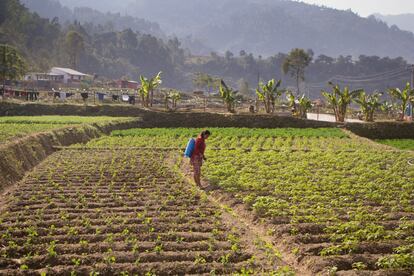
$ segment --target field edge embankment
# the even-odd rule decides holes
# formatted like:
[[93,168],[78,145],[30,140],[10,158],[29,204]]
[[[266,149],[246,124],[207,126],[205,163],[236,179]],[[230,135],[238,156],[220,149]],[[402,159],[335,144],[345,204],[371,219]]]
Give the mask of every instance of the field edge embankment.
[[363,123],[346,123],[345,128],[350,131],[359,136],[375,140],[376,139],[414,139],[414,123],[404,122],[393,122],[385,122]]
[[342,127],[360,136],[371,139],[414,139],[414,123],[400,122],[350,123],[339,123],[300,119],[288,116],[266,115],[206,113],[204,112],[166,112],[143,109],[136,106],[104,105],[100,106],[89,106],[65,104],[41,104],[35,103],[21,104],[9,102],[0,102],[0,116],[13,116],[62,115],[93,116],[139,117],[143,119],[140,127],[165,127],[169,128],[174,127],[188,127],[193,128],[216,127],[236,127],[259,128],[329,128]]
[[114,121],[102,123],[85,124],[78,126],[72,126],[58,129],[47,132],[37,133],[0,146],[0,192],[22,179],[28,171],[32,169],[55,151],[54,147],[59,146],[67,146],[78,143],[85,143],[91,140],[110,133],[114,130],[118,130],[139,127],[141,120],[123,120],[118,122]]

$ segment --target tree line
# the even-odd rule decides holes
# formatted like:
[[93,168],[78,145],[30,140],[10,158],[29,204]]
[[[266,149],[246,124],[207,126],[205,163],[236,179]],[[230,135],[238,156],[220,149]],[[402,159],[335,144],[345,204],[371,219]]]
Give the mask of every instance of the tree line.
[[[384,91],[391,87],[396,87],[407,81],[409,74],[398,74],[390,78],[381,78],[366,82],[355,81],[348,83],[344,80],[330,80],[334,76],[340,75],[350,77],[366,76],[404,68],[408,65],[404,59],[362,55],[355,59],[350,56],[340,56],[335,58],[324,55],[315,56],[311,49],[294,49],[289,53],[279,53],[269,57],[256,56],[243,50],[236,54],[228,51],[223,55],[212,52],[208,57],[194,56],[182,47],[179,39],[175,38],[161,39],[148,34],[137,33],[131,29],[115,31],[108,27],[75,21],[68,25],[62,26],[57,19],[44,19],[29,11],[16,0],[3,0],[0,12],[0,43],[14,46],[26,60],[28,70],[37,71],[46,71],[53,66],[72,67],[80,71],[94,75],[99,79],[122,79],[139,80],[138,75],[155,75],[162,70],[165,86],[184,90],[205,89],[209,92],[218,92],[220,82],[208,80],[208,78],[223,79],[231,86],[236,88],[242,96],[256,98],[255,91],[259,82],[273,78],[280,79],[286,87],[310,98],[321,98],[320,90],[328,88],[327,84],[329,80],[342,85],[348,84],[351,89],[363,88],[369,91]],[[294,63],[298,60],[306,65],[303,70]]]

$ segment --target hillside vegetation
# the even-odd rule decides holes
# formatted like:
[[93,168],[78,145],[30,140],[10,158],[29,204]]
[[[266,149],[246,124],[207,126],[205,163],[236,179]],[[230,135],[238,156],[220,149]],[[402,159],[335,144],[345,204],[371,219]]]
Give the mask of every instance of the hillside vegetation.
[[[156,23],[144,20],[111,13],[104,13],[88,8],[79,8],[72,10],[50,0],[31,1],[30,7],[50,19],[44,18],[26,8],[17,0],[6,0],[1,2],[0,19],[0,43],[10,44],[18,49],[29,63],[31,71],[47,71],[53,66],[70,67],[95,76],[101,79],[114,79],[123,78],[138,80],[138,75],[153,76],[159,72],[163,71],[163,86],[184,89],[208,89],[193,84],[195,73],[201,72],[224,79],[233,87],[240,90],[243,95],[253,94],[259,78],[265,80],[275,78],[282,79],[282,86],[295,86],[295,82],[290,75],[284,75],[281,68],[287,52],[277,52],[281,44],[269,41],[267,47],[273,51],[269,58],[255,54],[260,52],[258,47],[254,52],[242,50],[236,52],[228,51],[223,55],[213,52],[206,56],[195,56],[182,45],[192,39],[192,46],[197,45],[193,37],[186,37],[183,41],[175,37],[166,37]],[[363,87],[370,91],[377,89],[383,91],[389,87],[399,87],[409,80],[409,72],[405,70],[408,62],[402,57],[393,58],[370,55],[357,56],[343,55],[333,57],[308,49],[312,61],[305,72],[306,90],[313,98],[320,97],[320,90],[326,86],[328,80],[355,88]],[[257,31],[252,31],[250,36],[245,36],[246,43],[261,43],[265,41],[253,35],[265,31],[266,26],[257,26]],[[199,5],[199,22],[210,22],[211,18],[205,16],[201,11],[205,9],[206,14],[213,13],[212,7]],[[156,11],[147,10],[146,5],[140,5],[141,13],[134,13],[134,7],[130,8],[131,13],[147,17]],[[335,32],[323,38],[312,39],[317,43],[337,41]],[[184,16],[179,21],[184,28],[196,28],[189,17]],[[70,37],[78,37],[82,42],[79,49],[71,49]],[[237,42],[237,38],[232,40],[233,34],[222,37],[222,43],[215,43],[225,49],[227,41]],[[300,37],[300,33],[287,31],[286,37],[292,39]],[[220,16],[216,23],[221,24],[230,19]],[[233,3],[229,0],[219,5],[214,14],[219,13],[221,5]],[[171,10],[171,16],[180,12],[178,6]],[[281,38],[269,32],[268,39]],[[168,1],[164,9],[174,8]],[[287,6],[297,7],[295,3],[286,2]],[[396,48],[393,53],[405,54]],[[296,44],[304,47],[308,45],[303,42]],[[162,32],[158,35],[151,34],[151,27],[155,33]],[[160,16],[160,22],[169,18]],[[243,9],[243,5],[231,11]],[[343,76],[353,76],[358,77],[350,79]],[[383,43],[376,43],[381,47],[385,47]],[[75,60],[71,54],[77,53]],[[382,74],[391,70],[392,74]],[[296,14],[293,9],[289,14]],[[342,12],[326,9],[331,12]],[[308,6],[297,4],[303,8]],[[264,22],[258,17],[258,22]],[[143,13],[144,8],[148,13]],[[235,29],[234,33],[240,32]]]
[[[351,55],[355,56],[366,54],[395,57],[399,54],[413,61],[414,37],[412,33],[402,31],[395,27],[391,27],[374,17],[364,18],[350,11],[344,11],[307,4],[294,1],[276,0],[215,0],[211,1],[195,0],[138,0],[127,9],[129,14],[141,14],[147,19],[157,21],[167,32],[176,34],[180,36],[190,34],[215,50],[223,52],[227,50],[236,51],[244,50],[267,56],[272,55],[276,52],[286,52],[295,47],[310,48],[316,52],[334,56],[341,55]],[[164,9],[157,9],[162,5]]]

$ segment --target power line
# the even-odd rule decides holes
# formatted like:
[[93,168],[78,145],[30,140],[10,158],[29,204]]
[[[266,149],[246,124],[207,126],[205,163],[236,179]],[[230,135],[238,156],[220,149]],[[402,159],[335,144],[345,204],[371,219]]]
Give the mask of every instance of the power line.
[[335,75],[334,77],[338,78],[353,79],[357,80],[362,79],[367,79],[379,77],[386,75],[407,71],[407,69],[406,67],[402,67],[400,68],[385,72],[362,76],[353,76]]
[[387,80],[393,78],[399,77],[408,74],[406,73],[410,73],[406,70],[404,71],[398,72],[393,74],[385,75],[381,77],[372,78],[368,79],[360,79],[360,80],[341,78],[337,78],[335,77],[331,79],[336,80],[340,82],[351,82],[356,83],[367,82],[380,81]]
[[[339,76],[337,75],[323,82],[315,83],[311,83],[306,86],[313,88],[325,87],[327,86],[329,82],[338,81],[336,82],[347,83],[362,83],[367,82],[380,81],[387,80],[392,78],[401,77],[409,72],[407,68],[403,69],[405,70],[398,69],[400,70],[395,70],[375,75],[371,75],[372,78],[357,79],[352,77],[353,76]],[[377,76],[375,77],[372,76]]]

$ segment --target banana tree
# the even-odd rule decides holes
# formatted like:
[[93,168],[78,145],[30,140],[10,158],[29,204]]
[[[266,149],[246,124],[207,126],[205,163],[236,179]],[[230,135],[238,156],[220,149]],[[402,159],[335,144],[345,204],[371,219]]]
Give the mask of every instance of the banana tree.
[[304,95],[303,95],[298,99],[299,107],[299,114],[300,118],[302,118],[306,119],[307,117],[307,112],[312,108],[312,104],[311,100]]
[[274,113],[275,109],[275,103],[277,98],[281,96],[284,92],[283,90],[278,90],[281,85],[281,80],[277,81],[277,82],[273,79],[272,79],[265,84],[261,82],[259,84],[259,88],[255,90],[258,97],[264,104],[266,113]]
[[380,108],[382,112],[386,113],[388,119],[392,118],[393,116],[393,112],[395,109],[395,104],[385,101],[384,104],[383,102]]
[[296,99],[292,92],[289,91],[287,94],[287,99],[291,108],[293,108],[293,115],[306,119],[307,117],[307,113],[312,106],[312,104],[311,100],[304,95],[301,96]]
[[291,91],[288,91],[286,95],[286,98],[288,102],[290,108],[291,107],[292,109],[292,115],[297,116],[297,106],[295,97]]
[[141,87],[138,91],[141,97],[142,103],[144,107],[152,106],[153,104],[153,95],[154,89],[155,89],[160,86],[162,82],[161,77],[162,72],[159,72],[156,76],[150,79],[148,79],[145,77],[141,75],[140,77],[141,83]]
[[234,107],[236,99],[236,95],[238,91],[233,90],[233,89],[227,86],[223,80],[221,80],[219,89],[221,97],[222,97],[226,105],[228,113],[229,112],[234,113]]
[[166,90],[166,89],[161,91],[164,97],[164,102],[165,108],[166,110],[170,110],[170,105],[169,107],[170,100],[172,104],[172,109],[176,109],[177,105],[177,102],[181,99],[181,95],[180,91],[172,89]]
[[171,99],[172,103],[172,108],[175,109],[177,108],[177,104],[180,99],[181,101],[181,95],[180,91],[176,90],[170,90],[169,93],[169,99]]
[[348,107],[354,99],[358,97],[363,90],[364,89],[350,90],[348,86],[342,90],[339,85],[336,85],[331,82],[328,83],[332,86],[332,92],[322,91],[322,94],[327,100],[333,109],[335,114],[335,118],[337,122],[344,122],[346,115]]
[[141,82],[141,86],[138,90],[138,94],[139,94],[141,98],[141,102],[143,106],[144,107],[148,107],[149,99],[149,90],[150,92],[149,84],[148,80],[145,77],[141,76],[140,77]]
[[370,95],[366,94],[367,93],[363,90],[355,100],[354,98],[354,102],[360,105],[362,113],[364,114],[364,120],[368,122],[373,122],[374,120],[374,112],[380,108],[381,108],[382,104],[380,100],[382,93],[376,92]]
[[414,89],[412,89],[410,83],[407,83],[404,89],[402,91],[398,88],[389,89],[388,91],[390,95],[398,101],[399,101],[398,107],[400,111],[400,115],[398,119],[399,121],[403,121],[404,119],[404,114],[410,102],[414,102]]

